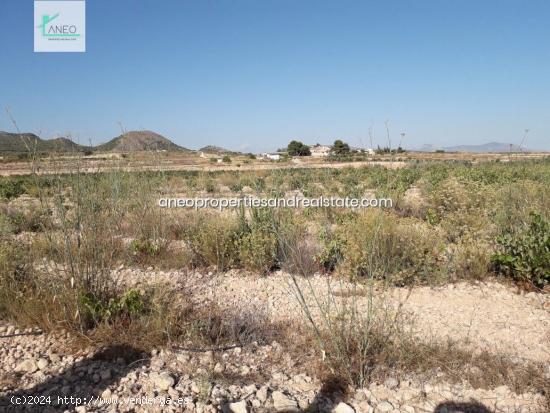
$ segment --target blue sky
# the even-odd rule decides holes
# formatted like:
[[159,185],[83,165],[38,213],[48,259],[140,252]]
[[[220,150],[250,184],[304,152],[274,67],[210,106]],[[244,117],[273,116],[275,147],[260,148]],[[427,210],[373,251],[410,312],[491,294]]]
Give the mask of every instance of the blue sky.
[[[379,1],[227,0],[221,1],[87,0],[86,53],[33,53],[33,2],[29,0],[0,0],[0,106],[9,106],[22,131],[40,132],[45,137],[70,134],[81,143],[106,141],[120,133],[119,121],[127,130],[152,129],[189,148],[211,144],[247,151],[271,150],[284,145],[291,139],[327,143],[339,137],[356,146],[370,146],[368,127],[375,129],[375,144],[385,145],[384,122],[388,119],[393,143],[399,142],[399,133],[406,132],[404,146],[474,144],[492,141],[520,143],[525,127],[530,129],[525,146],[550,150],[550,2],[546,0]],[[14,130],[3,110],[0,116],[0,130]]]

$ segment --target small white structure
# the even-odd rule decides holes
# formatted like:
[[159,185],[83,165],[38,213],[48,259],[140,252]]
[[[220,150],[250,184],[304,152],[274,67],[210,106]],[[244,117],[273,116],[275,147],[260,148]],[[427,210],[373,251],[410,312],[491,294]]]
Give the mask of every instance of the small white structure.
[[263,153],[261,156],[262,159],[267,159],[276,161],[280,160],[281,155],[278,153]]
[[352,147],[351,150],[355,152],[362,153],[362,154],[375,155],[375,151],[373,149],[369,148]]
[[310,146],[310,150],[312,158],[313,157],[325,157],[329,156],[332,149],[330,146],[329,146],[317,144],[316,145]]

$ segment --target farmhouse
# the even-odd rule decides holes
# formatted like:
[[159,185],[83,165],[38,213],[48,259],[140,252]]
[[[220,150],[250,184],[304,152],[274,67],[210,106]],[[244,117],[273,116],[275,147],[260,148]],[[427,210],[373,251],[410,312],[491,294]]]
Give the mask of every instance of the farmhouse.
[[310,150],[312,158],[313,157],[327,157],[330,153],[332,148],[329,146],[317,144],[316,145],[310,146]]
[[262,159],[267,159],[276,161],[280,160],[281,155],[278,153],[263,153],[261,156]]

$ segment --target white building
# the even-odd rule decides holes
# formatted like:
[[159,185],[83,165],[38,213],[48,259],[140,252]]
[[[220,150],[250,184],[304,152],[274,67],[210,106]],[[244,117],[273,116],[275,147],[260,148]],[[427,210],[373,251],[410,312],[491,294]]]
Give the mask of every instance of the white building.
[[369,155],[375,155],[375,151],[374,150],[370,148],[366,148],[352,147],[351,150],[357,152],[361,153],[365,153]]
[[278,153],[264,153],[261,155],[262,159],[267,159],[276,161],[280,160],[281,155]]
[[329,146],[317,144],[316,145],[310,146],[310,150],[312,158],[313,157],[325,157],[329,156],[330,153],[332,148]]

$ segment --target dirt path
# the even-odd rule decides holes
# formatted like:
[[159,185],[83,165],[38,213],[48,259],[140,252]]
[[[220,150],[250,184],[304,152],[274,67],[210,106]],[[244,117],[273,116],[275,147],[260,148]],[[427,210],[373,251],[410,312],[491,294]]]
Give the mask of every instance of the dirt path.
[[[398,169],[406,166],[408,162],[400,161],[380,161],[376,162],[366,161],[360,162],[344,162],[336,163],[320,162],[286,163],[282,164],[276,163],[241,164],[240,166],[234,165],[214,165],[194,164],[171,162],[163,162],[159,164],[145,163],[131,163],[126,164],[116,163],[108,163],[84,162],[79,168],[80,172],[93,173],[116,170],[131,171],[201,171],[205,172],[220,171],[244,171],[267,170],[296,169],[317,169],[324,168],[331,169],[354,168],[360,168],[370,166],[381,166],[390,169]],[[28,163],[17,162],[19,163],[8,163],[0,164],[0,176],[30,175],[32,171],[32,166]],[[45,175],[70,173],[76,171],[75,164],[59,163],[43,163],[38,170],[38,174]]]

